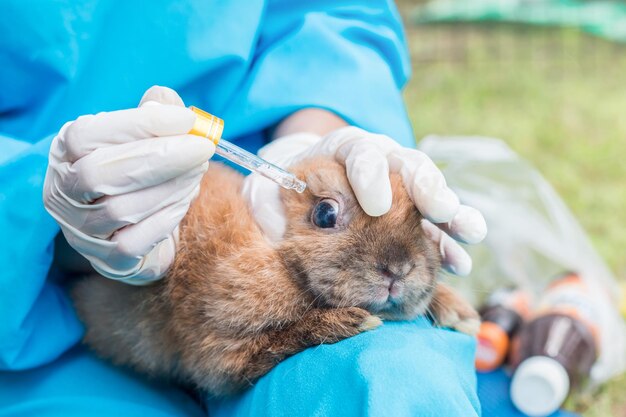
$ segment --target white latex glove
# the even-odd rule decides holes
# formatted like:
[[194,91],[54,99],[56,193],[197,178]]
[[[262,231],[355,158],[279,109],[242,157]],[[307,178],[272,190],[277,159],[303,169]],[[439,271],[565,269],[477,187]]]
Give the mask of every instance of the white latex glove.
[[[390,209],[392,201],[389,172],[397,172],[402,176],[404,184],[412,200],[425,217],[422,226],[427,235],[439,245],[445,269],[457,275],[467,275],[471,271],[472,259],[456,241],[467,243],[478,243],[486,237],[487,228],[483,216],[475,209],[460,204],[457,196],[447,185],[443,175],[433,162],[423,152],[401,146],[387,136],[374,134],[355,127],[347,127],[336,130],[323,138],[313,134],[303,133],[290,135],[276,140],[259,150],[259,156],[284,168],[306,158],[316,156],[334,156],[337,161],[345,165],[348,179],[359,202],[365,212],[371,216],[381,216]],[[286,223],[279,196],[279,189],[276,184],[257,174],[246,177],[242,193],[251,205],[257,222],[270,241],[278,242],[284,234]]]
[[94,268],[104,276],[137,285],[146,284],[163,276],[175,258],[178,226],[198,192],[201,178],[208,168],[208,161],[215,149],[211,141],[188,134],[196,118],[193,112],[186,108],[177,93],[170,89],[154,86],[145,93],[138,108],[84,116],[66,124],[52,142],[44,188],[44,205],[59,224],[69,244],[90,261]]

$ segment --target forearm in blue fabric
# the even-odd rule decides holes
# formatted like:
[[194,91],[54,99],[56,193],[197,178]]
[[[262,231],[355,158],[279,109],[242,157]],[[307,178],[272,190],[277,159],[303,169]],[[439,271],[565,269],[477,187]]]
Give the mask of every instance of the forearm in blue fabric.
[[410,68],[405,40],[399,16],[392,1],[378,0],[374,1],[332,0],[297,2],[286,0],[268,1],[261,28],[253,65],[245,82],[220,116],[227,120],[238,120],[237,125],[226,124],[225,137],[237,136],[276,122],[297,110],[306,107],[317,107],[329,109],[353,124],[370,131],[389,135],[405,146],[415,146],[400,91],[410,74]]
[[58,233],[58,227],[43,207],[42,192],[52,136],[32,144],[0,135],[0,224],[2,235],[0,242],[0,329],[0,369],[5,370],[25,369],[47,363],[56,358],[81,338],[82,328],[65,294],[56,285],[45,282],[52,258],[54,236]]
[[456,416],[471,417],[480,415],[480,407],[476,392],[476,378],[473,364],[475,345],[473,338],[452,331],[433,328],[428,320],[421,318],[411,322],[387,322],[381,327],[335,344],[311,348],[284,361],[257,382],[255,386],[237,397],[224,400],[209,399],[207,403],[210,417],[226,417],[329,416],[355,417],[360,416],[391,416],[395,417],[414,416],[426,417]]

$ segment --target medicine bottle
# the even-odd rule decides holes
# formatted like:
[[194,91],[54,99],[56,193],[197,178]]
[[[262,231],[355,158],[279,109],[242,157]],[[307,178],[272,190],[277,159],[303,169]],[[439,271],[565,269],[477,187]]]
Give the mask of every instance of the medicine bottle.
[[578,387],[588,376],[599,354],[599,330],[595,322],[597,318],[596,309],[590,296],[588,287],[578,275],[569,273],[555,281],[547,290],[539,305],[535,318],[521,328],[511,354],[512,364],[515,369],[510,389],[511,399],[518,409],[530,416],[548,416],[561,406],[571,389]]

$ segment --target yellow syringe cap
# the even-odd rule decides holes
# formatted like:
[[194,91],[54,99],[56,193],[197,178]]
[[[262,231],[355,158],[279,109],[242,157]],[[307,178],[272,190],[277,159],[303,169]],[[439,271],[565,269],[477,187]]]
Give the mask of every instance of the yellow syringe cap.
[[189,132],[189,134],[195,135],[207,138],[217,145],[223,132],[224,126],[224,122],[223,120],[208,113],[194,106],[189,107],[197,116],[196,120],[192,128]]

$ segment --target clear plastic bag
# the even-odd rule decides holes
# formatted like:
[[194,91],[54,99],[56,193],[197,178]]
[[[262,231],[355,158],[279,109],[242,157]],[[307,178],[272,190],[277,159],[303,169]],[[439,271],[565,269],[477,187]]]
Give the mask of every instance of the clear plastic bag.
[[504,286],[518,286],[537,298],[552,280],[563,271],[574,271],[579,273],[590,289],[590,293],[598,312],[597,322],[601,331],[601,354],[591,373],[591,383],[600,383],[623,371],[626,365],[626,327],[618,311],[620,292],[615,278],[593,248],[584,231],[554,190],[538,172],[500,140],[480,137],[443,137],[429,136],[421,142],[419,148],[431,157],[443,171],[451,188],[456,191],[463,203],[478,208],[484,215],[490,230],[484,244],[467,247],[475,264],[470,278],[456,278],[454,284],[476,304],[480,304],[489,293]]

